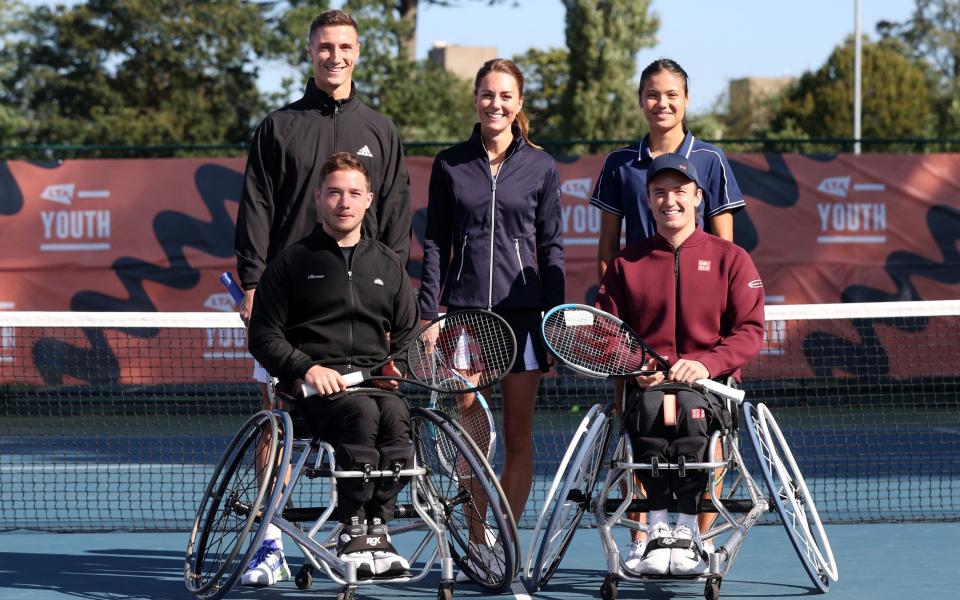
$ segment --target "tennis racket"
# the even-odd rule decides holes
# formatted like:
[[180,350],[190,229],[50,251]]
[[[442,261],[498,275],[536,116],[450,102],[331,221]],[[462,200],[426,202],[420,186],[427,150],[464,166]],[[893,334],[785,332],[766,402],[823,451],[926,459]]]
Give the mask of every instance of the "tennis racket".
[[[546,313],[541,324],[541,331],[547,350],[567,366],[576,372],[595,378],[628,378],[640,375],[650,375],[670,368],[673,364],[651,349],[640,336],[621,320],[606,312],[587,305],[567,304],[555,307]],[[742,391],[707,378],[695,381],[696,386],[738,403],[742,401],[745,395]],[[662,369],[653,370],[645,368],[649,359],[653,359]]]
[[[481,310],[464,310],[443,315],[421,326],[411,341],[401,350],[374,367],[342,375],[343,382],[349,387],[377,380],[390,380],[405,381],[437,392],[463,394],[473,392],[497,383],[509,372],[515,359],[516,345],[514,334],[505,320],[491,311]],[[400,373],[400,377],[381,374],[381,369],[392,360]],[[315,395],[317,391],[304,384],[302,391],[304,397]]]
[[244,293],[234,279],[231,273],[227,272],[223,272],[219,277],[219,279],[224,288],[228,291],[230,295],[237,305],[241,304],[244,296]]
[[[464,429],[488,460],[492,461],[496,445],[496,433],[494,420],[488,404],[484,396],[480,392],[432,391],[429,408],[443,412]],[[447,382],[443,387],[461,385],[465,387],[469,385],[469,381]]]

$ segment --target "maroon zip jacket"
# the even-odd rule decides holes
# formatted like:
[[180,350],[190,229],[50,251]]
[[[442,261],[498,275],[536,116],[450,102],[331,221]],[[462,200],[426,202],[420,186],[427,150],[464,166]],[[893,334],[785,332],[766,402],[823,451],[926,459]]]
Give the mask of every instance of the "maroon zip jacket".
[[699,361],[708,369],[711,379],[732,374],[739,381],[739,370],[760,352],[764,329],[764,292],[759,274],[747,252],[734,244],[698,229],[676,250],[659,234],[627,246],[608,268],[596,298],[595,306],[617,316],[633,328],[651,348],[673,362],[680,358]]

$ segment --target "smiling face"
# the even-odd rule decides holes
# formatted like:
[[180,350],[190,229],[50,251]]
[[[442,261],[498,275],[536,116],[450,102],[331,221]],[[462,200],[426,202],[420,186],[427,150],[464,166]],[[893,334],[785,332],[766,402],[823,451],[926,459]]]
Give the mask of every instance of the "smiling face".
[[369,190],[365,175],[356,169],[342,169],[329,172],[326,176],[321,187],[316,193],[315,197],[321,222],[325,231],[338,241],[343,241],[347,245],[354,244],[359,241],[364,213],[372,202],[372,194]]
[[482,78],[477,86],[475,94],[475,105],[482,132],[485,138],[492,138],[505,131],[509,130],[522,108],[523,98],[520,93],[517,82],[512,75],[497,71],[492,71]]
[[663,132],[682,126],[683,119],[689,102],[685,89],[685,83],[682,77],[667,70],[661,70],[654,73],[645,81],[640,93],[640,104],[651,131],[655,130]]
[[695,230],[697,211],[702,199],[702,192],[696,184],[678,171],[672,170],[665,170],[658,173],[648,184],[648,204],[656,222],[658,232],[671,241],[679,237],[681,242]]
[[351,90],[354,65],[360,51],[357,30],[348,25],[330,25],[318,28],[313,34],[308,45],[308,51],[314,70],[314,80],[317,87],[335,99],[341,99],[349,97]]

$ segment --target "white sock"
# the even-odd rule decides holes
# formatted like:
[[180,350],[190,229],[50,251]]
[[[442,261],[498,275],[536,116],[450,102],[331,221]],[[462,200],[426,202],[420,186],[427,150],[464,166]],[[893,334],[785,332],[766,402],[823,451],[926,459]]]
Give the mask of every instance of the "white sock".
[[281,536],[282,532],[277,526],[271,523],[267,527],[264,538],[264,541],[269,540],[276,540],[278,547],[282,550],[283,546]]
[[691,515],[680,513],[678,513],[677,526],[687,526],[693,534],[693,540],[699,542],[699,539],[698,515]]
[[648,531],[652,531],[659,524],[663,524],[670,530],[669,515],[668,510],[664,509],[662,510],[656,510],[650,511],[648,519],[649,519],[649,527]]

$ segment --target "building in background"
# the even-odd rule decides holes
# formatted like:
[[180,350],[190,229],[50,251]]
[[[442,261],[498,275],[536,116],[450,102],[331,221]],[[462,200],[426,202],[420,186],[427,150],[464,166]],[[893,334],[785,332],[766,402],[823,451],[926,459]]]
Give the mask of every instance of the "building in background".
[[477,72],[484,62],[498,57],[496,46],[463,46],[437,41],[428,53],[428,59],[439,65],[446,71],[468,80],[473,80]]
[[726,137],[752,137],[766,128],[771,117],[770,105],[772,100],[784,92],[796,79],[792,77],[748,77],[729,81],[729,98]]

